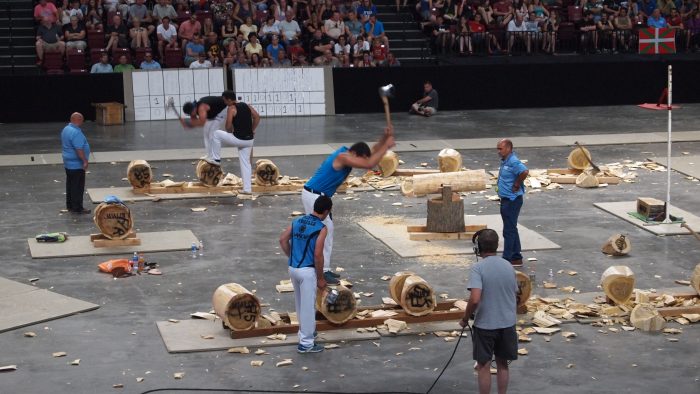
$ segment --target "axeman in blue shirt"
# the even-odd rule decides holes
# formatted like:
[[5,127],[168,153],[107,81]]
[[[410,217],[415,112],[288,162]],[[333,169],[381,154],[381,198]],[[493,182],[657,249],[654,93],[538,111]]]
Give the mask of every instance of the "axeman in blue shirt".
[[[362,142],[355,143],[349,148],[343,146],[331,154],[321,165],[314,174],[304,186],[301,194],[302,204],[307,215],[313,212],[314,203],[319,196],[332,197],[338,188],[345,180],[353,168],[371,169],[376,166],[384,155],[394,144],[393,128],[388,126],[380,140],[370,149],[366,143]],[[324,245],[324,264],[323,268],[325,281],[331,285],[339,284],[338,274],[332,272],[330,266],[334,228],[332,216],[328,215],[323,221],[328,233]]]
[[503,222],[503,228],[504,248],[502,257],[506,260],[510,261],[513,266],[522,266],[521,246],[517,226],[519,213],[523,203],[524,186],[523,183],[529,173],[527,168],[518,158],[513,151],[513,145],[511,141],[507,139],[503,139],[497,143],[497,148],[501,161],[497,185],[498,189],[498,194],[501,200],[500,212]]
[[88,161],[90,154],[90,148],[88,142],[81,129],[84,119],[82,114],[76,112],[71,115],[69,124],[63,128],[61,133],[62,149],[62,156],[66,173],[66,207],[70,212],[81,213],[90,213],[90,210],[83,208],[83,199],[85,183],[85,172],[88,167]]

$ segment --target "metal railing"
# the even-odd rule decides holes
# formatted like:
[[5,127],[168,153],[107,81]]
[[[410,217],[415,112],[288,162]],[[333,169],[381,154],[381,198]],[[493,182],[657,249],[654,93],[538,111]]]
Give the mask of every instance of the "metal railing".
[[9,51],[8,51],[10,58],[10,73],[14,74],[16,65],[15,58],[14,49],[13,51],[14,45],[13,22],[12,11],[12,7],[9,1],[8,1],[5,8],[7,13],[8,23],[8,47]]

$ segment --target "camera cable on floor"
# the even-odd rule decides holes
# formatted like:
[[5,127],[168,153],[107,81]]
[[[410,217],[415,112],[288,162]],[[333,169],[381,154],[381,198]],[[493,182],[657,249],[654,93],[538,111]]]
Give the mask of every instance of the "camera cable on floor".
[[[295,392],[287,390],[266,390],[244,389],[216,389],[194,388],[160,388],[145,391],[141,394],[147,394],[161,392],[205,392],[240,393],[289,394]],[[424,392],[394,391],[381,391],[361,392],[361,394],[430,394],[437,383],[451,363],[467,327],[473,335],[471,328],[467,323],[462,329],[459,334],[458,339],[450,356],[447,362],[428,390]],[[302,391],[306,394],[358,394],[358,392],[326,391]]]

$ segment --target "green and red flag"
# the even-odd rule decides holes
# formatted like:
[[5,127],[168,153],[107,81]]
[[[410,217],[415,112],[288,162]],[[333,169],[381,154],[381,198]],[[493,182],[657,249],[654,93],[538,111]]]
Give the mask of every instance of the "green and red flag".
[[639,30],[639,54],[671,54],[676,53],[675,34],[675,30],[671,28],[644,28]]

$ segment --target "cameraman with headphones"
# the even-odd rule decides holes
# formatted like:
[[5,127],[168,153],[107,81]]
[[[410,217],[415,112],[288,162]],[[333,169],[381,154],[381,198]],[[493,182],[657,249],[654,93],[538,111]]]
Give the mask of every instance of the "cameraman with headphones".
[[516,306],[516,296],[518,289],[514,270],[510,262],[496,255],[499,241],[498,233],[491,229],[482,229],[473,236],[474,251],[477,256],[481,256],[483,260],[479,261],[472,267],[468,284],[470,295],[464,316],[459,323],[462,327],[466,327],[471,316],[475,314],[472,333],[473,349],[473,357],[477,363],[479,393],[490,393],[491,383],[490,367],[494,354],[496,359],[498,393],[503,394],[507,392],[509,376],[509,361],[517,359]]

